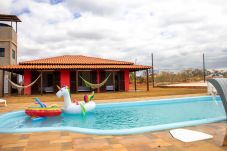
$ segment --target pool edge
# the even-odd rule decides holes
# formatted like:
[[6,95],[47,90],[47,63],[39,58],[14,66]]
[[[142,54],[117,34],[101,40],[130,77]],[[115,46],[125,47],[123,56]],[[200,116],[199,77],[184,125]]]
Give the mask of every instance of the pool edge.
[[[10,129],[0,129],[0,133],[22,133],[41,132],[61,131],[66,131],[80,133],[86,134],[101,135],[128,135],[141,133],[157,131],[171,129],[175,128],[186,127],[204,124],[219,122],[225,121],[227,118],[225,117],[221,117],[217,118],[214,118],[198,120],[181,122],[166,124],[153,126],[149,126],[134,128],[129,129],[113,130],[106,130],[92,129],[76,127],[48,127],[30,128]],[[14,114],[19,113],[17,112],[21,113],[24,111],[22,111],[13,112],[13,113]],[[8,114],[12,114],[12,113],[8,113]]]
[[[103,135],[125,135],[142,133],[147,132],[157,131],[182,127],[194,126],[197,125],[219,122],[226,120],[226,117],[222,116],[224,117],[213,118],[198,120],[181,122],[166,124],[153,126],[149,126],[134,128],[129,129],[113,130],[106,130],[92,129],[76,127],[48,127],[30,128],[10,129],[6,129],[2,128],[0,129],[0,133],[23,133],[40,132],[61,131],[68,131],[73,132],[86,134]],[[134,103],[136,104],[146,102],[156,102],[172,100],[173,98],[169,98],[167,99],[160,99],[136,101],[128,102],[107,103],[102,103],[97,105],[102,106],[111,105],[122,104],[130,104]],[[9,116],[13,114],[24,114],[24,110],[20,110],[18,111],[8,112],[1,114],[0,115],[0,119],[4,117],[1,116]],[[195,97],[188,97],[174,98],[174,101],[175,100],[193,98],[212,97],[210,96],[199,96]]]

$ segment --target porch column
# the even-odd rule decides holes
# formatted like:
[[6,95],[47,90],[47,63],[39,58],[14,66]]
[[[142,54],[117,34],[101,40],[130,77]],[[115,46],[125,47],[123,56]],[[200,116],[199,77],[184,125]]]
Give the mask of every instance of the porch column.
[[78,92],[78,70],[76,70],[76,92]]
[[70,87],[70,71],[68,70],[61,70],[60,73],[60,82],[61,88],[62,86],[66,86]]
[[136,75],[136,71],[134,71],[134,88],[136,92],[137,90],[137,86]]
[[[101,83],[100,82],[100,72],[101,71],[97,70],[97,84]],[[97,93],[100,93],[100,88],[97,88]]]
[[113,76],[113,86],[114,90],[113,90],[115,93],[115,72],[114,70],[112,74]]
[[129,89],[129,70],[125,70],[124,73],[124,79],[125,91],[128,91]]
[[[11,95],[12,93],[12,88],[11,83],[7,81],[9,83],[8,88],[9,89],[8,94]],[[13,75],[11,71],[8,75],[8,79],[9,77],[12,82],[12,75]]]
[[[31,71],[29,71],[25,70],[24,73],[24,85],[29,85],[31,82]],[[27,95],[31,95],[31,87],[28,87],[24,89],[24,94]]]
[[40,94],[43,95],[43,72],[41,70],[40,75],[41,73],[40,82]]
[[4,97],[4,83],[5,79],[4,81],[5,77],[5,70],[2,70],[2,97]]

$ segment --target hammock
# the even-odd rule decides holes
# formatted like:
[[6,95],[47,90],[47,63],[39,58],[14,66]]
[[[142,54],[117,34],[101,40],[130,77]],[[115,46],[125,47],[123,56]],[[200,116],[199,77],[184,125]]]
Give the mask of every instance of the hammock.
[[109,75],[105,80],[98,84],[94,84],[87,81],[80,76],[80,77],[84,82],[86,86],[91,88],[94,89],[102,87],[107,81],[111,74],[109,74]]
[[17,84],[13,82],[9,79],[8,80],[11,84],[11,85],[15,87],[20,91],[25,88],[30,87],[36,83],[37,81],[41,76],[41,73],[36,80],[35,80],[31,83],[25,86],[22,86]]

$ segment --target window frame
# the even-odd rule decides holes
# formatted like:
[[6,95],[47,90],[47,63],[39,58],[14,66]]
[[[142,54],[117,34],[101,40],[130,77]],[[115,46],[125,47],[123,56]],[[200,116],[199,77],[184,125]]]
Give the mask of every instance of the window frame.
[[[0,57],[5,57],[5,48],[0,48]],[[2,52],[2,50],[3,50],[3,51]],[[3,55],[2,56],[2,54],[3,54]]]
[[12,58],[15,59],[16,59],[16,52],[13,48],[12,50]]

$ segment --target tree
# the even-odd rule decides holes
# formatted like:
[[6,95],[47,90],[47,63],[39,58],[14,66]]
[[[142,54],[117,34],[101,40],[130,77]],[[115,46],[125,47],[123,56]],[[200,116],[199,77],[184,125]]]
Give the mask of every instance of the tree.
[[131,83],[134,82],[134,72],[130,72],[130,81]]
[[223,75],[224,78],[227,78],[227,73],[226,71]]
[[137,78],[139,83],[144,83],[145,81],[145,77],[144,76],[140,76],[138,77]]

